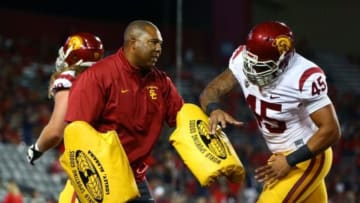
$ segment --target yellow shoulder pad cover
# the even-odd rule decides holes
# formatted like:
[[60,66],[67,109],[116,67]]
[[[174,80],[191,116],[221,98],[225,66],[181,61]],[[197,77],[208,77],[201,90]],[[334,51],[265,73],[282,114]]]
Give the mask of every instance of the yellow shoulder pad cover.
[[189,103],[185,103],[177,115],[177,126],[174,132],[170,136],[169,140],[176,150],[184,162],[202,186],[209,186],[220,176],[224,176],[233,182],[239,183],[244,180],[245,170],[242,163],[236,153],[226,134],[219,128],[215,135],[209,134],[208,122],[208,118],[198,105]]
[[75,190],[80,201],[89,203],[110,202],[125,202],[140,196],[133,173],[126,154],[115,131],[110,131],[106,133],[101,133],[97,131],[90,125],[86,122],[82,121],[74,121],[65,127],[64,138],[65,151],[60,158],[60,162],[67,174]]

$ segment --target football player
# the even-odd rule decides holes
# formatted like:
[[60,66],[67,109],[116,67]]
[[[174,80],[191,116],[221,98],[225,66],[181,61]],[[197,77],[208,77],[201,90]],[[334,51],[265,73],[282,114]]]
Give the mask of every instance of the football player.
[[[35,160],[41,157],[42,154],[48,150],[57,146],[62,141],[63,137],[64,129],[67,123],[64,120],[67,108],[68,94],[73,82],[78,74],[98,61],[103,58],[104,52],[103,44],[100,38],[90,33],[80,32],[81,33],[76,33],[68,37],[64,45],[59,49],[59,53],[55,64],[56,70],[51,77],[49,85],[49,97],[54,99],[54,107],[50,118],[46,126],[42,129],[41,133],[36,142],[29,147],[27,151],[27,159],[30,164],[34,165]],[[73,187],[65,187],[69,189]]]
[[209,83],[200,96],[201,107],[210,117],[210,131],[214,133],[217,125],[225,128],[227,123],[237,125],[242,124],[220,108],[221,98],[236,86],[240,85],[246,101],[255,118],[272,155],[264,165],[259,167],[255,171],[255,179],[264,184],[263,190],[258,199],[258,203],[270,202],[274,203],[281,202],[327,202],[327,193],[324,179],[331,167],[332,159],[332,151],[331,147],[339,139],[341,134],[338,119],[333,105],[327,94],[328,88],[324,71],[316,64],[297,53],[294,46],[294,36],[292,31],[285,23],[274,21],[267,21],[255,25],[249,33],[245,44],[238,47],[233,53],[230,59],[228,68]]

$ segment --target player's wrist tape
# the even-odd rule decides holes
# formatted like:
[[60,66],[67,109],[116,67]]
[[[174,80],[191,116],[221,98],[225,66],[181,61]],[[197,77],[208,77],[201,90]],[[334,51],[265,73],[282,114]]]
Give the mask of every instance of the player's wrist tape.
[[291,167],[295,166],[296,164],[304,161],[309,159],[313,157],[313,153],[310,150],[306,144],[305,144],[298,149],[287,156],[286,155],[286,159],[288,163]]
[[37,142],[34,144],[34,148],[37,152],[41,152],[39,149]]
[[221,109],[221,107],[220,103],[214,102],[210,103],[209,103],[206,108],[206,114],[209,115],[211,114],[211,112],[217,109]]

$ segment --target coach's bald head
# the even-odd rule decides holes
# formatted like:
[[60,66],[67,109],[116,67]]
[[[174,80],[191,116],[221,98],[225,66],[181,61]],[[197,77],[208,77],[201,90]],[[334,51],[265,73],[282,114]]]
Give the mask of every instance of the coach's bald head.
[[156,25],[149,21],[143,20],[135,20],[130,23],[126,28],[124,34],[124,48],[123,46],[125,57],[129,60],[130,64],[137,68],[144,69],[148,70],[154,67],[160,56],[162,48],[162,44],[163,40],[160,32]]
[[128,24],[128,25],[125,30],[124,35],[124,43],[126,43],[131,40],[135,40],[141,37],[141,35],[145,34],[147,32],[151,29],[153,29],[158,30],[157,26],[151,22],[150,21],[142,20],[135,20]]

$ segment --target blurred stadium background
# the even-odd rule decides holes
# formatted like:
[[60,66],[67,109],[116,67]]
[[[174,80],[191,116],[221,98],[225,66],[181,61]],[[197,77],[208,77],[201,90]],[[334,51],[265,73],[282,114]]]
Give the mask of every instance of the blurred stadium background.
[[[103,40],[107,55],[115,51],[122,45],[122,33],[127,23],[136,19],[150,20],[159,26],[164,39],[163,54],[158,66],[170,74],[187,102],[198,103],[199,93],[207,82],[226,67],[228,59],[233,49],[245,41],[246,35],[252,25],[263,20],[280,20],[286,22],[293,30],[295,34],[297,51],[319,64],[327,72],[330,96],[334,101],[342,128],[343,137],[334,147],[334,165],[327,179],[329,203],[360,202],[360,100],[360,60],[359,43],[360,29],[358,25],[360,2],[356,0],[338,1],[332,0],[304,1],[268,0],[200,0],[196,1],[184,0],[171,1],[165,0],[102,2],[97,3],[64,1],[39,4],[30,2],[10,1],[1,1],[0,6],[0,174],[0,202],[7,192],[6,185],[11,179],[17,183],[27,203],[38,203],[55,201],[66,177],[58,164],[58,157],[62,150],[61,146],[47,153],[37,162],[36,166],[30,166],[25,159],[25,150],[38,136],[42,128],[47,122],[52,109],[52,101],[47,99],[48,78],[54,69],[53,65],[59,48],[69,34],[79,31],[95,32]],[[155,197],[159,203],[178,202],[212,202],[216,203],[253,202],[261,188],[253,177],[253,169],[266,161],[268,153],[254,121],[245,105],[240,91],[236,90],[224,102],[229,112],[239,119],[248,122],[244,129],[231,128],[225,129],[247,170],[247,180],[242,184],[232,184],[223,179],[209,188],[201,188],[168,143],[168,136],[173,130],[165,128],[161,139],[148,162],[152,165],[148,178]]]

